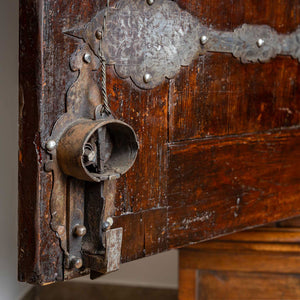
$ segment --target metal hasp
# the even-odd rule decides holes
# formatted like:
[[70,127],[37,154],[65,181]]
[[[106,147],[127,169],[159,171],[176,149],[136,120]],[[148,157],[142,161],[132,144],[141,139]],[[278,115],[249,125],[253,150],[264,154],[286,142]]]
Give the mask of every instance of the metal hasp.
[[[109,8],[108,13],[104,10],[97,13],[95,17],[86,25],[66,31],[65,33],[84,40],[96,55],[98,55],[98,40],[102,38],[102,46],[104,55],[108,64],[114,65],[116,73],[122,78],[130,78],[139,88],[149,89],[159,85],[167,78],[172,78],[177,74],[181,66],[187,66],[199,55],[203,55],[207,52],[218,52],[231,53],[243,63],[266,62],[277,55],[287,55],[300,60],[300,28],[293,33],[288,35],[279,34],[268,25],[243,25],[232,32],[224,32],[215,30],[210,27],[201,24],[198,19],[180,8],[173,0],[122,0],[113,7]],[[102,33],[102,24],[107,14],[106,31]]]
[[138,150],[137,137],[132,127],[125,123],[114,118],[112,114],[103,110],[103,101],[100,90],[93,78],[93,70],[99,69],[99,60],[87,46],[83,45],[78,48],[71,58],[71,68],[80,74],[68,91],[67,96],[67,111],[56,123],[50,137],[45,143],[45,148],[51,157],[45,166],[46,170],[53,173],[53,185],[51,197],[51,228],[55,231],[64,252],[64,279],[72,278],[89,273],[94,278],[101,274],[114,271],[119,269],[123,228],[113,228],[114,202],[116,187],[116,180],[130,169],[136,158]]

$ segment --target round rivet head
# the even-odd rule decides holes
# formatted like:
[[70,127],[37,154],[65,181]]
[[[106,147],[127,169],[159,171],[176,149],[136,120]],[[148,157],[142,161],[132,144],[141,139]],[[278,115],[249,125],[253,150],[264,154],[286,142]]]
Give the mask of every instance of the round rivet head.
[[257,41],[257,45],[259,48],[263,46],[265,43],[266,42],[262,39],[258,39]]
[[147,73],[146,73],[143,78],[145,83],[149,83],[150,82],[152,78],[151,74]]
[[72,260],[72,264],[76,269],[80,269],[83,265],[83,262],[81,258],[77,258],[75,256]]
[[101,40],[102,38],[102,31],[100,30],[96,30],[96,31],[95,35],[98,40]]
[[74,234],[79,237],[84,237],[82,236],[86,235],[87,231],[85,226],[81,225],[77,225],[74,229]]
[[204,36],[201,36],[200,41],[202,45],[205,45],[208,41],[208,37],[206,35],[202,35]]
[[110,216],[108,219],[107,217],[106,223],[107,221],[110,225],[111,226],[112,226],[114,222],[112,218]]
[[87,64],[91,63],[92,58],[91,57],[90,53],[85,53],[83,57],[84,62],[89,63]]
[[113,224],[114,223],[112,218],[110,217],[108,218],[107,219],[103,224],[102,227],[104,231],[108,230]]
[[150,5],[154,4],[155,1],[153,0],[147,0],[148,5]]
[[50,151],[54,150],[56,147],[56,142],[53,140],[49,140],[46,145],[47,150]]

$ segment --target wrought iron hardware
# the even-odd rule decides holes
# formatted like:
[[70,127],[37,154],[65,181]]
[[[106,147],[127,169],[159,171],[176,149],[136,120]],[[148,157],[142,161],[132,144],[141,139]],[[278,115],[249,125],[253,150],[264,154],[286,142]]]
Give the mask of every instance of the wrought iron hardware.
[[140,88],[149,89],[159,85],[167,78],[173,78],[181,67],[189,65],[198,55],[203,55],[207,52],[231,53],[243,63],[266,62],[278,55],[286,55],[300,60],[300,28],[290,35],[279,34],[268,25],[243,25],[232,32],[221,32],[201,24],[199,20],[180,8],[173,0],[126,0],[100,11],[89,23],[64,32],[69,35],[84,40],[71,58],[71,68],[80,74],[67,93],[67,111],[57,122],[45,146],[51,158],[46,164],[46,170],[53,173],[53,186],[51,200],[52,229],[56,232],[65,255],[65,279],[87,273],[91,270],[91,276],[95,278],[98,274],[117,270],[119,266],[122,238],[122,228],[112,229],[114,210],[114,196],[116,188],[116,180],[130,169],[136,158],[138,150],[137,137],[132,127],[122,121],[116,120],[107,108],[106,93],[102,94],[93,78],[93,71],[99,69],[102,62],[102,92],[106,85],[105,64],[114,65],[116,73],[122,78],[130,78]]
[[[86,25],[65,31],[70,35],[84,40],[97,56],[99,41],[101,38],[103,51],[108,64],[114,65],[117,73],[121,78],[130,78],[139,88],[149,89],[159,85],[167,78],[173,78],[182,66],[187,66],[199,55],[203,55],[207,52],[216,52],[231,53],[243,63],[266,62],[278,55],[287,55],[300,60],[300,27],[293,33],[287,35],[279,34],[273,29],[266,25],[243,25],[232,32],[224,32],[215,30],[200,23],[198,19],[181,9],[174,1],[166,0],[138,0],[119,1],[114,7],[110,7],[108,13],[105,9],[101,11]],[[107,31],[102,32],[102,26],[105,18]]]
[[114,199],[116,180],[130,169],[136,158],[138,150],[137,137],[132,127],[125,123],[114,118],[112,114],[103,111],[103,100],[99,89],[93,78],[93,71],[99,67],[99,59],[85,46],[80,46],[71,58],[72,71],[79,71],[79,76],[67,93],[67,111],[57,122],[45,146],[51,158],[45,165],[46,170],[53,173],[53,186],[51,198],[51,226],[60,240],[61,246],[64,252],[65,264],[65,279],[87,273],[91,270],[91,276],[94,277],[101,273],[113,272],[119,268],[122,238],[122,228],[112,229],[114,210]]

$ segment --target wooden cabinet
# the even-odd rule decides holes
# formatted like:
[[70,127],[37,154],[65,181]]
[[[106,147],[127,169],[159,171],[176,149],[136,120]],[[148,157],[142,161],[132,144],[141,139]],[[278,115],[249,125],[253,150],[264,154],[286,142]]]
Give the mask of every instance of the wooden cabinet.
[[[103,232],[103,224],[122,233],[122,246],[116,250],[116,267],[119,256],[123,263],[168,250],[299,215],[300,163],[299,141],[300,83],[298,60],[300,45],[296,30],[300,23],[300,7],[297,0],[262,1],[248,0],[229,1],[203,0],[109,1],[109,9],[106,2],[93,0],[77,1],[21,0],[20,5],[20,137],[19,162],[19,279],[26,282],[43,284],[70,279],[91,272],[93,278],[107,271],[107,232]],[[104,105],[105,95],[101,91],[105,86],[105,74],[107,100],[114,119],[124,122],[135,132],[139,148],[135,162],[128,172],[119,178],[90,183],[62,171],[62,162],[53,169],[56,154],[55,145],[61,142],[55,133],[59,120],[77,122],[82,119],[96,122],[95,109]],[[243,63],[230,53],[223,53],[215,44],[224,43],[232,50],[229,41],[217,32],[224,32],[239,44],[253,47],[262,57],[272,52],[269,62]],[[136,43],[146,33],[133,24],[132,15],[144,16],[139,21],[169,34],[141,42],[141,48],[133,47],[125,41]],[[251,27],[246,33],[250,40],[236,39],[233,31],[244,25],[268,25],[276,31],[267,34],[263,31],[264,45],[253,39],[258,33]],[[182,55],[196,49],[188,64],[172,53],[156,60],[159,47],[181,51]],[[77,225],[87,227],[86,237],[74,237],[74,229]],[[117,52],[112,42],[119,43],[113,34],[123,34],[124,41]],[[167,38],[180,35],[180,28],[184,28],[182,37],[173,49],[174,40]],[[172,57],[179,58],[178,71],[172,69]],[[127,14],[119,13],[127,4],[135,9],[127,9]],[[118,62],[118,56],[127,58],[129,62]],[[71,142],[67,156],[76,148]],[[208,38],[215,36],[208,43],[204,43],[204,34]],[[166,17],[159,17],[160,8]],[[194,23],[200,31],[193,31]],[[138,54],[141,61],[135,62]],[[170,61],[167,68],[164,60]]]
[[300,295],[299,284],[299,245],[300,233],[297,220],[293,220],[293,225],[286,223],[277,224],[277,226],[261,228],[227,236],[216,240],[181,249],[180,254],[179,299],[185,300],[232,299],[299,299]]

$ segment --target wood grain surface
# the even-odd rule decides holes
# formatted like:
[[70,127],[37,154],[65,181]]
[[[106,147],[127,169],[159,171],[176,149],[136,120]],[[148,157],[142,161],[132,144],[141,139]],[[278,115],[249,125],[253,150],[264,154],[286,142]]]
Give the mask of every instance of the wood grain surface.
[[[243,65],[229,54],[208,54],[198,58],[188,67],[184,67],[174,79],[166,80],[158,87],[149,91],[139,89],[129,80],[123,80],[117,76],[112,66],[107,67],[109,100],[115,116],[131,125],[137,133],[140,148],[137,160],[133,168],[119,180],[116,198],[115,226],[124,228],[122,252],[122,263],[166,250],[281,219],[299,215],[299,116],[300,94],[299,63],[287,57],[279,57],[267,64]],[[53,181],[52,174],[44,172],[44,163],[47,158],[45,144],[57,119],[66,111],[66,92],[79,74],[70,70],[69,57],[83,41],[66,35],[64,31],[86,23],[101,9],[105,7],[106,1],[85,0],[75,1],[21,0],[20,5],[20,132],[19,179],[19,280],[43,284],[63,279],[63,254],[54,232],[50,229],[51,213],[49,203]],[[217,1],[178,0],[178,4],[195,16],[204,24],[223,30],[231,30],[244,23],[270,25],[281,33],[292,32],[300,23],[300,7],[297,0],[259,1],[255,0]],[[100,74],[96,70],[95,78],[100,84]],[[113,6],[117,1],[110,1]]]
[[299,256],[300,250],[299,245],[300,231],[299,226],[295,227],[299,219],[293,219],[294,227],[290,227],[284,224],[272,224],[272,227],[262,228],[257,229],[234,234],[211,241],[206,242],[180,249],[179,278],[179,300],[209,300],[224,299],[228,300],[241,299],[245,300],[249,299],[270,299],[274,300],[285,299],[299,299],[300,292],[299,285],[299,267],[300,263]]

